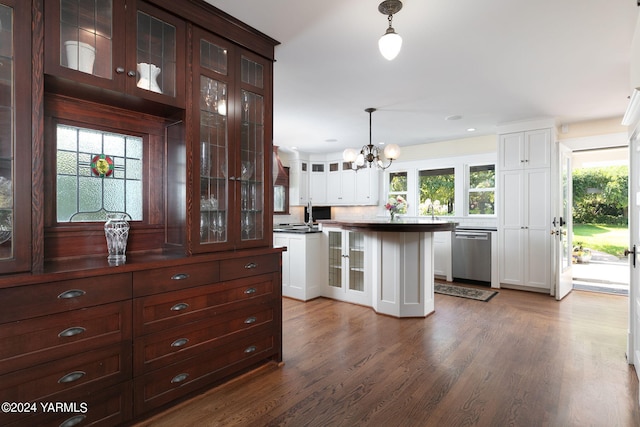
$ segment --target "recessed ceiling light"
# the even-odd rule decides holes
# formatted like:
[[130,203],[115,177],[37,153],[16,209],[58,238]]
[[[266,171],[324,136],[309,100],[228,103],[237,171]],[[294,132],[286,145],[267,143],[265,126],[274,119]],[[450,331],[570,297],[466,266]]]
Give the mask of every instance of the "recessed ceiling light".
[[463,116],[461,115],[450,115],[445,118],[445,120],[451,121],[454,120],[458,120],[462,119]]
[[467,130],[468,132],[472,132],[476,131],[476,128],[468,128]]
[[326,139],[325,142],[331,143],[335,142],[339,141],[338,140],[334,138],[329,138],[331,139]]

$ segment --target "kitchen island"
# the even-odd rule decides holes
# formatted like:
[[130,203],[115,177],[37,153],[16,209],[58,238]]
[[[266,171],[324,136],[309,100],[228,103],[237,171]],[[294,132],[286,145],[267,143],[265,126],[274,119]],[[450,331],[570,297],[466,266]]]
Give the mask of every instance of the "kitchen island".
[[454,231],[457,224],[453,222],[426,219],[420,220],[401,219],[392,221],[386,220],[331,220],[332,226],[338,226],[345,230],[364,232],[371,244],[371,249],[368,254],[369,259],[367,264],[371,266],[372,306],[376,312],[396,317],[425,317],[434,312],[434,264],[433,233],[437,231]]

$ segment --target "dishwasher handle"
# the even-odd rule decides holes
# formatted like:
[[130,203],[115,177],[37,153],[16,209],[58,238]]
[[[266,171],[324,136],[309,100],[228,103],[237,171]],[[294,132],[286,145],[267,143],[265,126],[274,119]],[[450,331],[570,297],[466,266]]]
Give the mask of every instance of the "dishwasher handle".
[[455,234],[455,238],[457,239],[474,240],[488,240],[489,238],[489,233],[483,232],[460,231],[456,231]]

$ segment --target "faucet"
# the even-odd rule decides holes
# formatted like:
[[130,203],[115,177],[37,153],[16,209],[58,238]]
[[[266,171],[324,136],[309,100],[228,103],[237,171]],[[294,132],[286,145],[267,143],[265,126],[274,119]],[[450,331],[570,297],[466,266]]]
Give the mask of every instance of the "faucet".
[[312,210],[313,212],[312,204],[311,200],[309,200],[307,206],[308,220],[306,224],[307,226],[312,227],[313,225],[313,221]]
[[427,208],[427,212],[426,210],[427,216],[429,212],[429,208],[431,208],[431,217],[432,221],[435,220],[434,206],[433,203],[430,203]]

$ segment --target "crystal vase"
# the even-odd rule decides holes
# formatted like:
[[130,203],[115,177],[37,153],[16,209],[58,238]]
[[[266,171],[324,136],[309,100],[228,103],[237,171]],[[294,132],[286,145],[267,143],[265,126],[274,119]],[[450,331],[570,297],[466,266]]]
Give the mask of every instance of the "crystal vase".
[[126,262],[126,250],[128,235],[130,227],[126,219],[128,215],[125,213],[108,213],[104,227],[108,250],[108,260],[117,264]]

